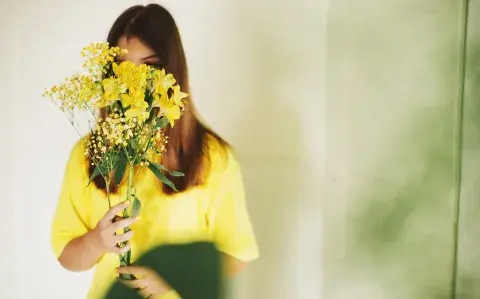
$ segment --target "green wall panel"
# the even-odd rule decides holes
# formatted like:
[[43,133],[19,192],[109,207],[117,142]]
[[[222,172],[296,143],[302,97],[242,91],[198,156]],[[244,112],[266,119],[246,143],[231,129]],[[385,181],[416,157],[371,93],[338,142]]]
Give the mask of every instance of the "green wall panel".
[[459,188],[460,152],[459,138],[463,79],[463,49],[465,14],[464,1],[430,0],[391,0],[341,1],[331,1],[328,23],[327,84],[327,176],[329,181],[324,213],[325,298],[423,299],[451,298],[454,286],[456,223]]
[[456,299],[480,298],[480,199],[480,83],[480,1],[469,1],[466,51],[465,92],[463,100],[463,126],[461,192],[459,210],[459,225],[458,252],[457,256],[458,264],[456,276],[457,280]]

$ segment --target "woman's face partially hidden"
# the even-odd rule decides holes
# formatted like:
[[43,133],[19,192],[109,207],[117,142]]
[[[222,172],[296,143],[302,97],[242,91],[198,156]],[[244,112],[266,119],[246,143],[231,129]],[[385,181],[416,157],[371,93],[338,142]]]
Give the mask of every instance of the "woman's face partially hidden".
[[159,59],[153,50],[148,45],[144,44],[141,40],[136,37],[131,37],[127,39],[124,35],[119,40],[117,45],[119,48],[126,49],[128,53],[117,58],[117,63],[124,61],[130,61],[136,65],[145,64],[155,67],[159,68],[161,67],[161,63]]

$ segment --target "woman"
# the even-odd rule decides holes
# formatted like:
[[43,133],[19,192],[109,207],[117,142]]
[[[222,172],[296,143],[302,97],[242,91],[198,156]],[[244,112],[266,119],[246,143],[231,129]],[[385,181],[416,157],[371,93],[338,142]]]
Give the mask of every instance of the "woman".
[[[86,271],[96,266],[94,278],[88,297],[92,299],[102,298],[119,273],[128,273],[143,277],[131,283],[147,298],[180,298],[160,279],[156,279],[143,269],[131,266],[119,268],[118,255],[131,248],[134,259],[144,252],[160,244],[209,240],[215,242],[220,251],[224,253],[226,270],[232,276],[245,267],[247,263],[258,257],[258,250],[245,204],[241,173],[238,165],[227,143],[199,122],[190,99],[185,114],[166,133],[169,138],[167,150],[161,161],[167,168],[184,172],[185,177],[171,178],[179,191],[174,193],[168,187],[162,186],[151,172],[146,171],[137,176],[136,189],[143,206],[139,219],[112,220],[128,205],[119,203],[125,196],[125,189],[121,185],[112,196],[115,206],[109,210],[105,194],[106,184],[99,178],[86,187],[92,169],[84,154],[84,144],[81,139],[74,147],[67,165],[61,192],[52,227],[52,248],[60,263],[66,269],[72,271]],[[174,75],[183,91],[188,92],[188,81],[186,61],[178,29],[170,13],[159,5],[151,4],[147,6],[134,6],[125,11],[115,22],[108,36],[108,41],[111,45],[126,49],[128,53],[118,59],[138,64],[146,64],[163,68]],[[116,235],[115,232],[131,224],[132,232]],[[128,240],[128,247],[118,248],[117,243]]]

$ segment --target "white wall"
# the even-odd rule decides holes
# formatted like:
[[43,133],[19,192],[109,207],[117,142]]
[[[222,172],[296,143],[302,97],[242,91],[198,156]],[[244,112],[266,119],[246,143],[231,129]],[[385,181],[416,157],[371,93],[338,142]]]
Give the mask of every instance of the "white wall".
[[[327,1],[268,1],[174,0],[160,1],[172,11],[181,30],[190,68],[192,91],[201,114],[214,128],[237,148],[245,177],[249,206],[257,233],[262,257],[235,282],[234,298],[321,298],[321,225],[320,197],[324,179],[325,96],[324,47]],[[1,72],[2,108],[0,112],[2,139],[2,201],[3,215],[0,228],[2,276],[0,298],[85,298],[92,273],[73,274],[60,269],[49,250],[49,229],[66,160],[77,135],[57,108],[41,97],[42,90],[74,71],[80,64],[79,49],[90,42],[104,39],[115,17],[130,5],[144,1],[115,0],[49,1],[5,0],[0,3],[1,36],[0,61],[5,72]]]

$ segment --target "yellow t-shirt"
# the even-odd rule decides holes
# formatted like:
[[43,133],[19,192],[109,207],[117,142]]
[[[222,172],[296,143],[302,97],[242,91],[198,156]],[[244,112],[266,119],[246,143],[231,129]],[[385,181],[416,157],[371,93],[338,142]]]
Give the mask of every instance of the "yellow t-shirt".
[[[141,170],[134,182],[136,193],[142,204],[139,221],[131,226],[134,233],[131,243],[133,262],[145,251],[161,244],[178,243],[206,240],[215,242],[219,250],[242,261],[250,261],[258,257],[258,249],[245,203],[243,182],[239,166],[231,151],[227,151],[227,156],[217,147],[211,146],[210,160],[211,166],[204,185],[170,196],[163,194],[158,186],[157,179],[148,169]],[[93,183],[87,187],[88,179],[86,160],[84,154],[85,145],[82,138],[74,147],[67,165],[56,211],[54,216],[51,235],[51,242],[54,254],[58,258],[66,245],[73,239],[83,235],[88,231],[93,229],[109,208],[105,193],[97,189]],[[119,265],[118,255],[106,253],[97,263],[92,284],[87,299],[102,299],[118,275],[115,270]],[[111,196],[112,206],[125,199],[127,185],[122,183],[117,194]],[[172,291],[160,299],[175,299],[179,298],[176,292]]]

